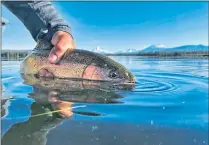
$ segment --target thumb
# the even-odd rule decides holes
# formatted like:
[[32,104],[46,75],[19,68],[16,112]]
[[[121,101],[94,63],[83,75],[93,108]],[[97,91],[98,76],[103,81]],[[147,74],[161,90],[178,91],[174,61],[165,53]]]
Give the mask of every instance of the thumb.
[[65,44],[64,46],[62,42],[59,42],[58,44],[53,47],[49,55],[49,62],[53,64],[58,62],[59,60],[68,48],[67,48]]
[[57,63],[57,60],[58,58],[55,52],[55,47],[53,47],[49,55],[48,60],[51,64],[52,62],[52,64]]

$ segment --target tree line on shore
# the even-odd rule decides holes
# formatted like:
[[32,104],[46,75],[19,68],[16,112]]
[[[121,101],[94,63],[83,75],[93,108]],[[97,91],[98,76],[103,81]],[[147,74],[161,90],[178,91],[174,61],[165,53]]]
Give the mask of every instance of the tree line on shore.
[[[137,56],[148,57],[165,58],[163,57],[170,58],[168,57],[175,58],[208,58],[209,56],[209,52],[207,51],[193,51],[185,52],[187,51],[177,52],[169,52],[163,51],[165,52],[141,52],[130,54],[126,53],[128,54],[123,53],[119,54],[106,54],[104,55],[111,56]],[[32,51],[30,50],[2,50],[1,53],[1,60],[6,61],[17,61],[22,60]]]
[[201,58],[205,58],[209,57],[209,52],[207,51],[181,51],[171,52],[167,51],[164,51],[160,52],[141,52],[130,54],[126,53],[128,54],[122,53],[124,54],[108,54],[106,55],[113,56],[138,56],[153,57],[169,57],[176,58],[174,57],[185,58],[197,58],[195,57]]
[[1,50],[1,60],[4,61],[17,61],[22,60],[32,51],[30,50]]

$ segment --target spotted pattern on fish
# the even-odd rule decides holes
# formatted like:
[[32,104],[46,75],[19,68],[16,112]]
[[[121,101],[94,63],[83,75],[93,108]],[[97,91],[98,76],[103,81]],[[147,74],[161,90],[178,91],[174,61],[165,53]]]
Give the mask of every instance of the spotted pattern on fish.
[[94,69],[91,70],[96,72],[92,72],[92,78],[90,77],[87,79],[96,79],[110,81],[115,81],[111,78],[109,76],[110,71],[116,71],[118,72],[120,77],[116,79],[115,80],[123,79],[125,79],[130,82],[135,82],[135,79],[133,74],[124,67],[124,66],[108,57],[104,55],[84,50],[77,49],[71,50],[69,48],[60,60],[58,64],[50,64],[48,61],[48,56],[50,52],[50,50],[37,50],[33,51],[30,55],[25,58],[21,65],[21,73],[26,74],[38,74],[39,70],[44,68],[53,73],[54,76],[60,78],[77,78],[82,79],[84,75],[85,72],[89,66],[94,66]]

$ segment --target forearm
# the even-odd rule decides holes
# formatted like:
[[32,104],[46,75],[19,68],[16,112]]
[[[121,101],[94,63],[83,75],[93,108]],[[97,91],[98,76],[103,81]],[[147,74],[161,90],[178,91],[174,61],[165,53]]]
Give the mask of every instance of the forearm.
[[[67,23],[60,17],[55,9],[52,5],[51,2],[45,1],[3,1],[2,3],[16,16],[19,18],[30,32],[35,41],[39,39],[43,39],[49,41],[51,41],[53,34],[57,31],[63,31],[67,32],[71,35],[71,30]],[[42,34],[42,30],[46,30],[44,35],[39,35]]]

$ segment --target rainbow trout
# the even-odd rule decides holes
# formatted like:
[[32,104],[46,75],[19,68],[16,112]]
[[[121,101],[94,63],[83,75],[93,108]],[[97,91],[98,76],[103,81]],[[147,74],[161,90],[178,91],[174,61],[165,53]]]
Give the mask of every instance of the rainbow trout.
[[122,65],[108,57],[101,54],[99,54],[85,50],[76,49],[72,50],[67,50],[66,52],[57,64],[50,64],[48,61],[48,56],[50,52],[50,49],[38,49],[36,48],[35,50],[24,59],[21,65],[21,73],[25,75],[33,75],[39,77],[38,75],[41,69],[42,69],[46,70],[52,74],[54,78],[75,79],[80,79],[98,81],[104,81],[129,84],[134,84],[135,82],[135,78],[133,74],[126,68]]

